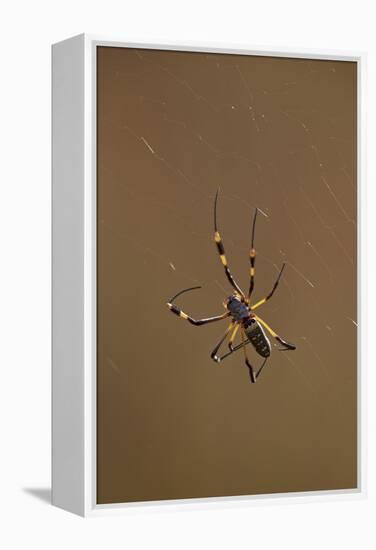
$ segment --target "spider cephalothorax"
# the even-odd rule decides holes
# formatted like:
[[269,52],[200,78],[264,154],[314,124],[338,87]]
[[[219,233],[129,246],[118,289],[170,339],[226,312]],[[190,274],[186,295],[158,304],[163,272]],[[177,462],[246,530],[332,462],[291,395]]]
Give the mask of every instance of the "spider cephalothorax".
[[[217,202],[219,190],[217,191],[214,204],[214,238],[226,276],[234,291],[224,303],[226,311],[223,315],[197,320],[188,315],[172,302],[183,293],[202,287],[194,287],[183,290],[173,297],[167,304],[170,310],[175,314],[195,325],[202,325],[231,317],[231,322],[222,338],[211,353],[211,358],[218,363],[242,347],[244,352],[245,362],[248,367],[251,381],[255,383],[271,353],[270,342],[265,333],[265,328],[282,346],[281,350],[292,350],[296,349],[294,345],[284,340],[264,321],[253,312],[272,297],[280,281],[285,265],[283,264],[273,288],[266,297],[251,306],[251,296],[254,288],[255,266],[256,252],[254,246],[255,227],[258,209],[256,208],[253,220],[252,229],[251,247],[249,255],[250,261],[250,284],[247,297],[235,280],[229,269],[222,240],[217,225]],[[246,347],[250,342],[255,350],[265,360],[256,372],[248,359]],[[217,354],[221,346],[229,335],[228,345],[230,351],[220,357]],[[240,328],[241,344],[233,346],[234,340]]]
[[239,322],[249,317],[250,313],[251,313],[247,303],[237,294],[233,294],[228,298],[225,306],[235,320]]

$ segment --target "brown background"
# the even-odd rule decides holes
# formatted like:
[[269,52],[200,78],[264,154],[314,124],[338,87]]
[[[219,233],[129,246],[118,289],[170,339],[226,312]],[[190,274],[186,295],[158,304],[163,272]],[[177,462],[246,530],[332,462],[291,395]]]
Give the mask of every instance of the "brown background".
[[[347,488],[356,487],[356,69],[355,63],[195,53],[108,48],[98,48],[98,503]],[[223,313],[223,299],[231,293],[213,243],[213,198],[220,185],[219,222],[230,265],[243,288],[248,288],[248,258],[252,212],[256,205],[264,212],[258,217],[255,301],[265,295],[271,288],[283,260],[287,262],[283,280],[274,297],[258,312],[276,331],[299,347],[295,352],[274,352],[257,385],[251,384],[240,352],[217,366],[208,356],[227,326],[225,321],[197,328],[171,314],[164,303],[174,294],[185,287],[203,284],[204,288],[181,297],[177,303],[196,318]],[[250,350],[252,361],[259,365],[259,358]]]

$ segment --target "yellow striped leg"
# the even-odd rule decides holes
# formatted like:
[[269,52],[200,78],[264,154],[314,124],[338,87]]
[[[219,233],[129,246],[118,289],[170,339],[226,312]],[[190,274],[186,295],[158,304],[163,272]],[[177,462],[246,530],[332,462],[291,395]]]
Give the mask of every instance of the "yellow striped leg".
[[236,335],[240,327],[240,325],[241,324],[237,323],[234,328],[232,333],[230,337],[228,346],[231,352],[234,352],[233,343],[236,337]]
[[215,362],[220,363],[221,359],[217,354],[221,346],[227,337],[229,333],[233,328],[235,323],[236,322],[232,321],[226,330],[226,331],[223,336],[219,342],[215,347],[211,353],[211,357]]
[[284,348],[280,348],[281,351],[291,350],[295,350],[296,346],[282,339],[265,321],[256,315],[255,314],[255,319],[263,326],[267,329],[270,334],[281,344],[285,347]]
[[210,323],[224,319],[230,316],[230,312],[226,311],[224,314],[217,316],[207,318],[199,319],[195,319],[190,316],[184,312],[178,307],[174,304],[169,302],[167,305],[171,312],[183,319],[188,320],[192,325],[198,326]]
[[215,197],[214,208],[214,238],[220,258],[222,264],[225,270],[225,273],[232,287],[245,299],[244,293],[239,286],[232,275],[228,266],[227,259],[225,253],[224,246],[219,232],[217,226],[217,204],[219,189],[218,189]]
[[224,246],[219,232],[215,230],[214,237],[215,243],[216,243],[221,262],[225,270],[225,273],[230,283],[235,290],[244,298],[244,294],[232,275],[228,266],[227,259],[225,253]]
[[251,248],[250,253],[250,285],[249,289],[248,298],[250,298],[254,288],[255,266],[255,264],[256,252],[254,248]]
[[255,211],[252,228],[252,232],[251,247],[249,257],[250,255],[250,285],[248,295],[248,299],[249,299],[253,291],[254,287],[255,267],[256,251],[254,247],[254,245],[255,227],[258,210],[256,207]]
[[268,295],[264,298],[258,302],[253,305],[251,305],[251,309],[254,310],[258,308],[258,307],[262,305],[271,298],[277,288],[278,285],[284,269],[286,264],[284,262],[280,271],[276,281],[274,284],[272,289]]

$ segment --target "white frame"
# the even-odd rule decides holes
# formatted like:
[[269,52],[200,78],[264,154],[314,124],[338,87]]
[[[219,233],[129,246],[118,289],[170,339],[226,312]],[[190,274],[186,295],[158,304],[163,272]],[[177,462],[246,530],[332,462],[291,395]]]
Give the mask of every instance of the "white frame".
[[[166,507],[174,508],[247,506],[271,502],[286,503],[323,500],[364,498],[366,494],[365,401],[366,330],[365,293],[366,289],[365,242],[366,212],[365,165],[365,54],[330,51],[295,50],[289,49],[278,50],[226,44],[179,43],[157,44],[133,43],[83,34],[53,45],[52,51],[52,180],[53,244],[52,267],[53,278],[52,295],[52,501],[55,505],[83,516],[114,513],[120,509],[135,510]],[[230,54],[352,61],[357,63],[358,71],[358,335],[358,487],[354,489],[232,497],[193,499],[100,505],[96,504],[96,47],[107,46]]]

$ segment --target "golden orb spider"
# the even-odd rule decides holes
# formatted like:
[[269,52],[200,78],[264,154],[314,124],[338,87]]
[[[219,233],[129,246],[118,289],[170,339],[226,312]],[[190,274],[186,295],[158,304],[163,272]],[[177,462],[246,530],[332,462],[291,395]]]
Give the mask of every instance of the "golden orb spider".
[[[296,350],[296,346],[284,340],[262,319],[254,311],[271,298],[277,288],[285,267],[284,263],[272,288],[268,295],[252,305],[250,300],[254,287],[256,252],[254,246],[255,227],[258,209],[255,209],[252,227],[251,246],[249,255],[250,261],[250,284],[247,297],[235,280],[229,269],[222,240],[217,225],[217,203],[219,192],[219,188],[216,193],[214,204],[214,238],[220,258],[228,280],[234,290],[233,294],[224,303],[226,310],[222,315],[200,319],[195,319],[185,313],[173,303],[178,296],[189,291],[201,288],[201,285],[181,290],[166,303],[171,312],[194,325],[198,326],[214,322],[231,317],[231,321],[224,334],[211,353],[211,358],[218,363],[238,350],[243,349],[246,366],[248,367],[251,382],[255,384],[271,352],[270,342],[265,333],[264,328],[283,346],[280,351]],[[250,342],[255,350],[264,360],[256,372],[248,359],[246,347]],[[228,352],[221,356],[217,355],[221,346],[229,335]],[[242,343],[234,347],[233,343],[240,328]]]

